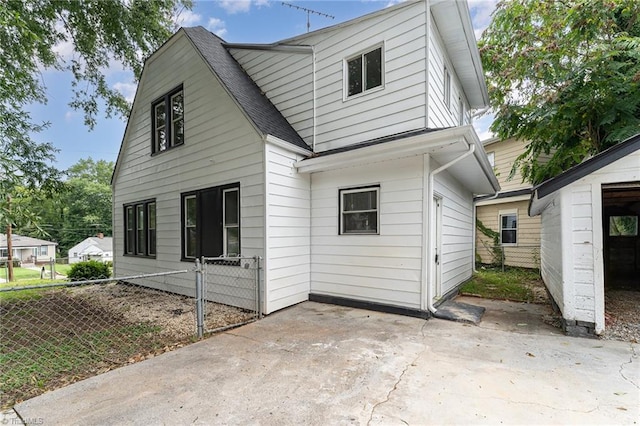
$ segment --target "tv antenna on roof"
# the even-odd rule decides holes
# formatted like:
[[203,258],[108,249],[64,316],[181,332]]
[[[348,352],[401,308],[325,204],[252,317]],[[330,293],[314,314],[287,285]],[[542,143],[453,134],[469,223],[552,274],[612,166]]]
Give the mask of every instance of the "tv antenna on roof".
[[291,8],[295,8],[296,9],[301,10],[307,13],[307,32],[309,32],[310,28],[310,14],[317,14],[317,15],[326,17],[331,19],[335,19],[335,17],[331,15],[327,14],[321,12],[306,8],[285,2],[281,2],[283,6],[287,6]]

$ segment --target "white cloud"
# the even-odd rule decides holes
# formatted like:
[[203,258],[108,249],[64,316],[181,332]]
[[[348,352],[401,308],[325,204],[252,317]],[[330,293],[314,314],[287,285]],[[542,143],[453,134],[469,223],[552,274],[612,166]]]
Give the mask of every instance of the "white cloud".
[[491,22],[492,18],[492,14],[496,7],[497,0],[469,0],[469,6],[476,39],[479,40],[483,32]]
[[219,6],[223,8],[226,12],[230,14],[241,13],[249,12],[252,6],[258,7],[270,6],[271,2],[270,0],[219,0]]
[[173,19],[176,27],[191,27],[196,25],[200,23],[202,18],[200,14],[194,13],[193,11],[186,9],[182,9],[176,13]]
[[118,82],[113,85],[113,88],[122,94],[128,102],[132,103],[135,96],[137,85],[134,83],[122,82]]
[[220,5],[227,13],[232,14],[244,12],[248,12],[251,7],[251,0],[221,0]]
[[78,111],[68,110],[65,114],[64,116],[65,122],[69,123],[73,121],[74,121],[75,117],[79,116],[80,114]]
[[227,30],[225,26],[225,22],[217,18],[212,18],[209,19],[209,20],[206,28],[220,37],[223,37],[227,32]]

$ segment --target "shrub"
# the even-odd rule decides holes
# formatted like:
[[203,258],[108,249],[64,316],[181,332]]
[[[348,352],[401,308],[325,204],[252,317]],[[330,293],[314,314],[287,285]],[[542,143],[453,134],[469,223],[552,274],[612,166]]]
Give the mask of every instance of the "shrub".
[[108,265],[94,260],[90,260],[77,263],[72,266],[67,275],[70,280],[84,280],[108,278],[110,277],[110,270]]

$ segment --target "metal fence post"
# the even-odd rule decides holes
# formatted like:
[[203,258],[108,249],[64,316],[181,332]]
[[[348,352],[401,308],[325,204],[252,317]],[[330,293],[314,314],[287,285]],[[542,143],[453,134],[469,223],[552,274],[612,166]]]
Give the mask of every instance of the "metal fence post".
[[55,278],[55,261],[52,257],[50,260],[50,276],[53,281]]
[[196,310],[197,332],[197,336],[200,340],[203,336],[204,332],[204,300],[203,281],[203,277],[202,264],[198,258],[195,262],[196,290]]
[[256,265],[256,304],[257,304],[256,308],[256,312],[258,319],[262,319],[263,315],[262,308],[261,292],[260,283],[260,267],[261,267],[260,263],[261,257],[256,255],[254,258]]

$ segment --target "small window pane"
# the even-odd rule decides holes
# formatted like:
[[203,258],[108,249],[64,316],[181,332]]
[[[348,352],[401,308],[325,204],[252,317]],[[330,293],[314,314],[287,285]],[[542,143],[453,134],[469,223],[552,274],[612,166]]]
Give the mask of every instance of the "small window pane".
[[168,147],[166,135],[166,130],[164,127],[156,130],[156,134],[157,150],[159,151],[163,151],[167,149]]
[[610,223],[609,236],[638,236],[638,216],[610,216]]
[[225,216],[224,218],[225,226],[232,226],[238,224],[238,190],[232,190],[230,191],[225,191],[225,197],[224,201],[225,211]]
[[493,152],[488,152],[487,155],[488,160],[491,166],[494,167],[495,167],[495,153]]
[[132,205],[126,208],[126,215],[127,231],[125,236],[126,238],[126,254],[133,254],[135,247],[135,218]]
[[136,223],[137,227],[136,228],[137,232],[136,249],[136,254],[145,254],[146,243],[145,226],[145,214],[144,205],[136,205]]
[[357,57],[347,62],[348,66],[348,94],[349,96],[361,93],[363,89],[362,86],[362,57]]
[[171,100],[172,108],[172,120],[174,120],[183,117],[184,108],[183,99],[183,95],[182,91],[172,96]]
[[515,229],[517,224],[517,219],[515,215],[505,215],[507,216],[502,216],[502,228],[505,229]]
[[148,233],[148,255],[156,255],[156,207],[155,203],[150,203],[147,207]]
[[505,244],[515,244],[516,242],[516,231],[514,230],[503,230],[502,233],[502,243]]
[[367,233],[377,233],[377,211],[372,212],[356,213],[344,213],[344,222],[343,229],[344,233],[356,233],[360,234]]
[[196,257],[196,248],[197,230],[196,225],[197,221],[196,204],[196,196],[192,196],[185,199],[185,233],[184,237],[185,249],[185,257]]
[[156,103],[155,110],[155,116],[156,124],[155,122],[156,128],[157,128],[165,126],[166,122],[165,102],[164,101],[157,104]]
[[382,85],[382,50],[383,49],[379,48],[375,50],[364,55],[365,61],[366,84],[365,91]]
[[226,229],[227,233],[226,237],[227,243],[226,251],[226,255],[231,256],[239,256],[239,227],[230,227]]
[[344,194],[344,201],[343,208],[345,212],[352,211],[358,211],[376,209],[377,205],[377,191],[372,191],[360,192],[348,193]]
[[184,140],[184,121],[185,120],[181,119],[179,120],[174,122],[173,125],[172,131],[173,135],[173,143],[174,145],[178,145],[183,144]]

